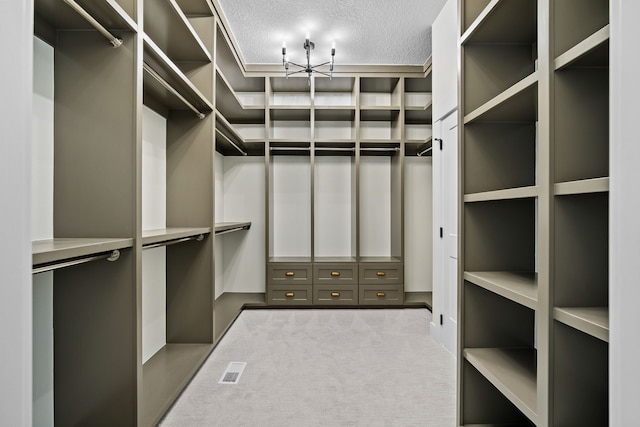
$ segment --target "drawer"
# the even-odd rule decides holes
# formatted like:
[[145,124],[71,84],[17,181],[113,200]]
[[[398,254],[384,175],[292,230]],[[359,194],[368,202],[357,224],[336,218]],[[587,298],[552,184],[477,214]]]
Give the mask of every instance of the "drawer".
[[313,300],[314,304],[323,305],[356,305],[358,301],[358,289],[357,285],[341,285],[337,286],[333,285],[313,285]]
[[358,269],[356,263],[315,263],[313,266],[313,284],[335,284],[354,285],[358,283],[357,281]]
[[403,284],[403,263],[359,263],[359,285],[368,284]]
[[387,305],[402,304],[404,299],[404,289],[403,285],[389,285],[371,286],[367,285],[363,286],[359,286],[359,304],[364,305]]
[[272,285],[291,283],[312,285],[312,263],[269,263],[268,265],[267,280],[268,284],[274,284]]
[[267,303],[273,305],[310,305],[312,302],[312,285],[295,285],[273,285],[267,286]]

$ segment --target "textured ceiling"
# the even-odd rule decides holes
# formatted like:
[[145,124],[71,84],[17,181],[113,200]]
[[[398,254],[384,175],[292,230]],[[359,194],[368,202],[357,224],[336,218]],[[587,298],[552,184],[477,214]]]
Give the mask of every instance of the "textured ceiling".
[[290,62],[306,63],[304,50],[302,46],[307,32],[316,46],[311,55],[312,65],[329,60],[332,42],[336,43],[336,65],[347,64],[377,64],[422,65],[431,54],[431,25],[447,0],[320,0],[316,1],[290,0],[218,0],[246,64],[282,63],[281,46],[285,41]]

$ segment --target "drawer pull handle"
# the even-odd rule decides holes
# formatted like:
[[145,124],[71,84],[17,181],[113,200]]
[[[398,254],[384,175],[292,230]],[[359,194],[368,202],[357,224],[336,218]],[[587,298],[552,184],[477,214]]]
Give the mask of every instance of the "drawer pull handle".
[[378,271],[376,274],[377,276],[382,277],[386,276],[386,272],[382,271]]
[[338,292],[331,292],[331,296],[334,297],[339,297],[340,295],[340,293]]
[[342,274],[338,271],[332,271],[331,274],[331,276],[336,277],[338,277]]
[[379,297],[384,297],[386,296],[385,292],[377,292],[376,296],[377,295]]
[[288,271],[284,274],[288,277],[292,277],[295,276],[295,272],[292,271]]
[[295,295],[295,293],[293,292],[288,292],[284,295],[287,297],[294,297]]

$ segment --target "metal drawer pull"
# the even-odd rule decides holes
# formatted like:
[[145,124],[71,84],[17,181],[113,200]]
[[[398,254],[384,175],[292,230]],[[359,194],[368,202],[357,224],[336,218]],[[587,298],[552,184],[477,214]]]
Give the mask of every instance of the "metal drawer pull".
[[292,277],[295,276],[295,272],[292,271],[288,271],[284,274],[288,277]]
[[342,274],[338,271],[332,271],[331,274],[331,276],[336,277],[338,277]]
[[293,297],[295,296],[294,292],[288,292],[284,295],[287,297]]
[[386,296],[385,292],[377,292],[376,296],[377,295],[379,297],[384,297]]
[[340,295],[340,293],[338,292],[331,292],[331,296],[334,297],[339,297]]
[[386,272],[382,271],[378,271],[376,274],[378,275],[376,276],[382,277],[386,276]]

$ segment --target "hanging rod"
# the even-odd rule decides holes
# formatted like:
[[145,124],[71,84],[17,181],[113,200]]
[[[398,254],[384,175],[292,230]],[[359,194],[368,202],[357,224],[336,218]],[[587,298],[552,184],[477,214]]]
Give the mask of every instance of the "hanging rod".
[[310,147],[270,147],[270,150],[273,151],[310,151]]
[[426,153],[432,150],[433,147],[431,146],[421,152],[417,153],[417,156],[420,157],[424,155]]
[[52,264],[42,265],[37,266],[32,269],[32,274],[35,274],[50,271],[56,270],[62,268],[82,264],[93,261],[106,259],[111,262],[115,261],[119,258],[120,254],[119,250],[113,250],[112,252],[91,256],[67,260]]
[[381,147],[377,148],[371,147],[363,147],[365,148],[360,148],[361,151],[398,151],[401,149],[398,147]]
[[178,239],[155,243],[147,245],[143,245],[143,249],[148,249],[172,245],[189,241],[193,240],[200,241],[204,240],[204,234],[199,234],[201,235],[187,237]]
[[315,147],[315,150],[318,151],[351,151],[351,152],[355,151],[355,148],[353,147],[347,148],[349,147],[337,147],[333,148],[329,147]]
[[202,113],[187,100],[174,88],[170,84],[148,65],[149,64],[144,63],[143,66],[144,70],[146,71],[164,87],[173,94],[179,99],[190,109],[194,112],[199,119],[204,119],[206,115]]
[[219,232],[215,232],[216,237],[217,236],[230,233],[233,232],[245,230],[247,230],[251,227],[249,226],[243,226],[241,227],[237,227],[222,231]]
[[224,139],[228,142],[238,151],[244,156],[247,156],[248,154],[234,143],[232,140],[221,131],[217,128],[216,129],[216,133],[220,134]]
[[114,48],[120,47],[123,43],[122,39],[116,37],[103,26],[81,6],[73,0],[62,0],[72,8],[80,15],[107,39],[111,43]]

